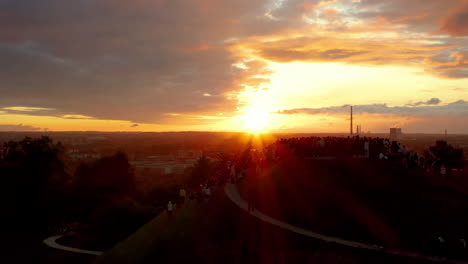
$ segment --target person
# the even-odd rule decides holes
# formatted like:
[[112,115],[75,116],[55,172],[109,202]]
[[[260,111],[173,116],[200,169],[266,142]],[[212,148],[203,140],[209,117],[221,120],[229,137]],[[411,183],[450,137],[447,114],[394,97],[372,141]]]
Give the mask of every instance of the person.
[[467,244],[465,239],[461,238],[460,240],[459,238],[459,242],[462,248],[462,249],[466,249],[467,248]]
[[211,196],[211,191],[209,187],[207,186],[205,186],[203,190],[204,197],[204,201],[207,202]]
[[230,162],[229,166],[230,174],[229,178],[231,183],[234,183],[235,182],[236,172],[234,164],[231,164]]
[[381,152],[379,155],[379,159],[382,160],[384,159],[385,155]]
[[204,187],[202,184],[200,184],[195,191],[195,195],[197,202],[201,202],[203,197],[203,193]]
[[186,197],[186,192],[184,188],[181,188],[179,192],[180,202],[181,205],[185,205],[184,204]]
[[248,188],[247,192],[247,196],[248,212],[250,212],[254,211],[254,208],[253,201],[256,194],[256,192],[254,188],[254,186],[249,185]]
[[211,195],[211,191],[210,187],[206,187],[205,190],[205,195],[208,197],[212,196]]
[[442,165],[440,168],[440,174],[445,177],[447,173],[447,170],[445,166],[446,165]]
[[173,206],[172,201],[169,201],[167,205],[167,207],[168,217],[171,218],[172,216],[173,210]]
[[446,256],[447,250],[446,240],[443,236],[439,236],[437,237],[438,245],[437,251],[439,256]]

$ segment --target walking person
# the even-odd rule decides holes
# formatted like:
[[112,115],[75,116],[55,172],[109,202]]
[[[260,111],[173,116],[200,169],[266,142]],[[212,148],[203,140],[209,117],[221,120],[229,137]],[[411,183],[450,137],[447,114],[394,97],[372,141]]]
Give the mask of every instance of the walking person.
[[184,205],[186,198],[186,192],[184,188],[181,188],[179,192],[180,203],[182,207]]
[[173,206],[172,201],[169,201],[167,205],[168,218],[170,219],[172,218],[173,208],[174,210]]
[[254,211],[254,206],[253,201],[256,194],[256,192],[254,186],[253,187],[252,184],[248,186],[247,194],[248,212],[250,212]]
[[248,185],[247,186],[248,188],[247,192],[248,212],[250,212],[254,210],[254,203],[256,199],[257,191],[257,182],[258,178],[257,169],[257,164],[253,161],[255,160],[251,160],[249,163],[247,170],[247,181]]
[[206,202],[210,199],[211,195],[211,191],[210,187],[206,186],[203,190],[204,195],[205,199],[205,203]]

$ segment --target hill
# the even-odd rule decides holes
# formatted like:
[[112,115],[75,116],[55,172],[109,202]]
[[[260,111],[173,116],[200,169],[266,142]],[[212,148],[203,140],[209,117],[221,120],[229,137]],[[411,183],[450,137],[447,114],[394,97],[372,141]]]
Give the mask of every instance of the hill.
[[[289,223],[325,234],[392,248],[403,248],[437,255],[442,253],[433,247],[438,236],[442,236],[452,241],[451,248],[456,248],[458,239],[468,237],[468,230],[465,224],[468,219],[467,191],[438,178],[429,176],[422,170],[418,168],[407,169],[396,167],[386,161],[358,159],[318,160],[302,160],[293,158],[269,164],[268,169],[256,178],[248,178],[240,185],[243,196],[248,197],[249,188],[255,188],[257,195],[254,202],[261,211]],[[458,251],[443,253],[454,257],[462,257]]]
[[198,203],[191,200],[185,207],[177,209],[173,218],[169,219],[166,213],[161,214],[128,238],[117,245],[97,259],[95,263],[181,263],[185,262],[196,263],[308,263],[312,262],[321,263],[422,263],[413,259],[389,255],[382,253],[360,249],[350,248],[305,237],[265,223],[243,211],[227,198],[222,189],[217,189],[214,198],[207,202]]

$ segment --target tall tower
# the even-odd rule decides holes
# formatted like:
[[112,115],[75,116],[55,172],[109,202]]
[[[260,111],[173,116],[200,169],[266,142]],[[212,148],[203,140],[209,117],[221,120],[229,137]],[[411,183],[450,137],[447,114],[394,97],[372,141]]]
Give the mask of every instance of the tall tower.
[[353,106],[350,106],[350,134],[352,137],[353,133]]

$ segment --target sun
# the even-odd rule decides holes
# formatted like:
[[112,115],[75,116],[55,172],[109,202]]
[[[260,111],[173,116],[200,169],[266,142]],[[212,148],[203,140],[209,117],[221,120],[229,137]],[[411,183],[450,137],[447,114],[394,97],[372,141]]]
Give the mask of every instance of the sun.
[[239,100],[244,106],[240,110],[239,117],[244,131],[248,131],[254,133],[263,133],[272,128],[272,126],[275,120],[273,114],[276,107],[275,101],[271,93],[268,89],[261,89],[255,88],[250,87],[243,91],[239,95]]
[[244,128],[247,130],[254,132],[260,132],[265,131],[268,125],[269,119],[269,113],[267,112],[256,109],[250,109],[246,110],[245,114],[242,117],[242,118],[244,122]]

